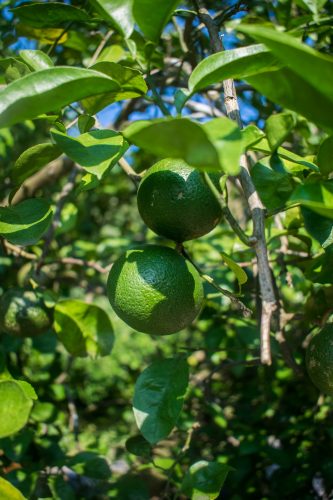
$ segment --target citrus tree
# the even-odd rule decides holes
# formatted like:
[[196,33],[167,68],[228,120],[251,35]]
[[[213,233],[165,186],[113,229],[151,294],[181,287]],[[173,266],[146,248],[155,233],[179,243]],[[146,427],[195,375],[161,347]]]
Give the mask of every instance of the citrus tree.
[[332,426],[333,364],[333,252],[333,83],[332,33],[333,3],[323,0],[243,1],[191,0],[71,0],[67,2],[4,0],[1,5],[0,174],[0,499],[158,499],[329,498],[333,491]]

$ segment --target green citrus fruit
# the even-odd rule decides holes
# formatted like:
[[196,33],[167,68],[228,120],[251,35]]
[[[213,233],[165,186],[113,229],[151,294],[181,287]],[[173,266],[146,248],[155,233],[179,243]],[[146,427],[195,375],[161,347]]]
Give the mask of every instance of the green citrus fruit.
[[333,324],[328,324],[318,334],[313,337],[306,351],[306,364],[308,373],[315,386],[322,392],[333,395]]
[[[220,206],[210,189],[205,182],[198,170],[190,167],[183,160],[173,159],[163,159],[150,168],[140,183],[137,196],[138,210],[146,225],[156,233],[178,242],[194,239],[210,232],[220,221],[222,214]],[[218,176],[214,175],[211,180],[216,181]]]
[[17,288],[11,288],[0,298],[0,330],[18,337],[32,337],[46,332],[51,327],[53,319],[53,313],[52,309],[46,307],[41,293],[36,291]]
[[155,245],[148,245],[129,250],[118,259],[111,268],[107,284],[109,300],[116,314],[131,327],[139,331],[155,335],[165,335],[177,332],[190,324],[199,313],[203,300],[203,288],[200,276],[195,267],[174,250],[166,247]]

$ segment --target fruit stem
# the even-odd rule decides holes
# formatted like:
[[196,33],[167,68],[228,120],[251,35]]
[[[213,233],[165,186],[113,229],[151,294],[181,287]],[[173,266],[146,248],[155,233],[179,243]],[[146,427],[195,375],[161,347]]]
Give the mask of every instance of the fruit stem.
[[245,317],[249,317],[252,315],[252,311],[233,293],[221,287],[216,283],[212,277],[204,273],[200,268],[191,258],[184,247],[182,250],[182,254],[196,269],[202,278],[207,282],[214,288],[222,294],[228,297],[242,312]]
[[250,247],[254,245],[257,241],[256,237],[251,236],[247,236],[243,230],[233,216],[222,194],[218,190],[212,181],[207,172],[203,172],[202,175],[204,180],[212,192],[220,206],[220,207],[225,218],[233,230],[244,244]]

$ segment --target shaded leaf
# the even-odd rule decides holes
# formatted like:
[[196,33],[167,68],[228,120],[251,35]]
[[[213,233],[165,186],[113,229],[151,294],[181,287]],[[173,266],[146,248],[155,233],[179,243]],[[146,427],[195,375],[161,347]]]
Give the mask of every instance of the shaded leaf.
[[146,368],[141,374],[136,382],[133,403],[133,410],[137,425],[144,437],[149,443],[153,444],[168,436],[175,425],[181,411],[188,383],[189,374],[186,360],[179,358],[166,359],[155,362]]
[[152,455],[152,450],[150,444],[146,441],[142,435],[137,435],[129,438],[127,440],[125,444],[126,448],[128,452],[137,456],[139,456],[148,458]]
[[281,65],[276,58],[264,45],[258,44],[221,52],[211,55],[204,59],[196,66],[189,79],[189,88],[192,94],[210,85],[221,82],[226,79],[230,78],[237,79],[243,79],[247,76],[255,75],[262,71],[267,71],[279,68]]
[[140,71],[123,66],[119,64],[105,61],[96,63],[96,64],[90,68],[105,74],[118,82],[120,86],[120,89],[103,95],[99,95],[82,100],[82,105],[89,114],[94,114],[110,104],[110,103],[122,100],[135,98],[146,94],[147,90],[147,86]]
[[137,121],[131,124],[122,132],[129,141],[147,151],[158,156],[180,158],[186,161],[191,166],[204,169],[218,170],[223,169],[228,173],[236,174],[239,170],[239,159],[242,149],[242,141],[240,131],[236,124],[226,118],[213,119],[203,125],[185,118],[164,118],[150,121]]
[[156,42],[159,38],[164,28],[178,4],[180,3],[180,0],[155,0],[153,7],[151,0],[134,0],[133,8],[133,12],[135,20],[145,36],[149,39]]
[[35,71],[48,68],[53,67],[53,62],[49,56],[45,53],[39,50],[31,50],[25,49],[27,50],[22,50],[18,53],[23,60],[29,67]]
[[54,67],[31,73],[12,83],[0,91],[0,127],[8,126],[28,119],[32,119],[43,113],[59,109],[73,102],[84,98],[90,96],[117,90],[120,88],[119,84],[106,75],[93,70],[70,67]]
[[[31,398],[27,393],[28,391],[24,390],[19,383],[14,380],[4,380],[0,382],[0,439],[15,433],[25,426],[28,420],[33,403]],[[0,486],[0,492],[1,490],[1,484]]]
[[265,131],[268,142],[272,151],[275,151],[285,140],[288,136],[295,125],[295,118],[291,113],[285,112],[271,115],[267,120],[265,126]]
[[332,79],[333,81],[333,58],[314,49],[292,36],[277,30],[258,25],[240,25],[238,30],[265,44],[278,58],[282,62],[320,93],[324,95],[333,105]]
[[233,470],[230,466],[223,464],[201,460],[191,465],[188,472],[184,478],[181,489],[189,497],[194,500],[213,500],[217,498],[229,472]]
[[321,144],[318,152],[317,159],[319,167],[321,173],[325,175],[329,175],[333,170],[333,135],[325,139]]
[[12,173],[12,178],[16,185],[20,185],[29,177],[38,171],[48,163],[54,160],[60,156],[62,152],[60,148],[53,144],[49,143],[44,143],[33,146],[22,153],[16,161]]
[[23,245],[29,245],[37,243],[47,230],[51,222],[53,214],[49,203],[45,200],[38,198],[25,200],[18,204],[13,206],[4,207],[0,207],[0,234],[10,242],[14,244]]
[[94,127],[95,123],[95,118],[89,115],[83,114],[85,115],[80,115],[78,119],[78,127],[81,134],[82,134],[89,131],[90,129]]
[[257,90],[274,102],[297,112],[310,120],[329,132],[333,133],[333,126],[331,117],[333,113],[333,103],[328,99],[295,73],[288,68],[285,68],[280,70],[263,73],[245,79]]
[[84,357],[88,356],[95,358],[98,356],[106,356],[112,351],[114,340],[113,328],[109,317],[104,310],[95,305],[76,300],[68,300],[57,302],[55,309],[55,330],[59,339],[71,355]]
[[333,223],[332,219],[324,217],[320,215],[306,207],[302,207],[301,212],[304,220],[304,224],[306,229],[308,233],[320,243],[323,248],[327,247],[333,243]]
[[91,20],[90,16],[85,12],[78,8],[68,4],[57,2],[51,2],[43,3],[31,3],[19,6],[15,8],[11,9],[14,15],[16,15],[24,23],[37,28],[43,28],[51,26],[55,26],[72,21],[77,21],[86,22]]
[[323,182],[309,183],[298,186],[293,193],[289,200],[291,204],[296,203],[300,203],[301,205],[306,207],[325,217],[333,219],[333,180]]
[[251,171],[251,175],[256,188],[264,204],[269,211],[274,211],[284,207],[293,191],[293,185],[291,177],[288,173],[277,172],[271,169],[267,164],[267,160],[263,160],[254,165]]
[[134,21],[132,12],[132,8],[133,0],[90,0],[90,2],[98,13],[118,31],[127,38],[131,35],[134,27]]

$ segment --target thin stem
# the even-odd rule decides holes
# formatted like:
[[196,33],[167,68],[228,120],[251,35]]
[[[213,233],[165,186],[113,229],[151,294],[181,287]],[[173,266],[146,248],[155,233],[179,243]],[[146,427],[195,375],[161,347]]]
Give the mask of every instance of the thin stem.
[[200,268],[191,258],[183,246],[182,250],[182,254],[195,268],[203,279],[207,282],[214,288],[222,294],[228,297],[231,301],[233,303],[240,309],[245,317],[249,317],[252,315],[252,311],[235,295],[227,290],[221,287],[215,282],[213,278],[206,274]]
[[137,174],[126,160],[124,157],[123,157],[118,160],[118,163],[122,169],[126,174],[133,182],[135,184],[136,188],[140,182],[142,177],[138,174]]
[[228,222],[231,227],[238,236],[243,243],[248,246],[252,246],[256,243],[256,239],[252,236],[247,236],[236,220],[234,218],[223,196],[218,190],[212,181],[207,172],[203,172],[203,177],[206,183],[209,187],[214,195],[216,199],[219,204],[223,214],[225,218]]

